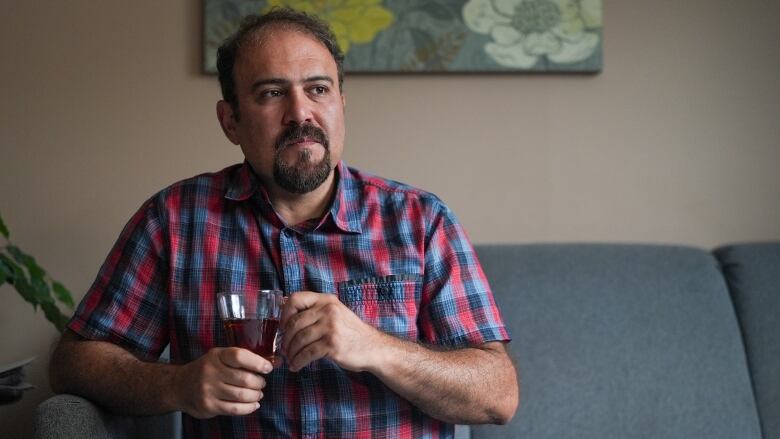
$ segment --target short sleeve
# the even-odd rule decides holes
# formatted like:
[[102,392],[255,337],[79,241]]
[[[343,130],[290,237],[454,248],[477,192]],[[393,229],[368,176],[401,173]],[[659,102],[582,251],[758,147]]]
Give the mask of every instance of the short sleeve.
[[69,329],[87,339],[112,342],[127,349],[142,359],[150,360],[157,359],[168,342],[168,336],[167,252],[161,218],[153,200],[149,200],[128,222],[110,252],[91,287],[80,304],[68,325]]
[[464,231],[452,212],[439,201],[432,210],[431,220],[426,239],[423,291],[418,322],[422,341],[436,345],[456,347],[474,346],[493,341],[509,341],[510,337],[495,302],[487,280],[476,256],[475,252]]

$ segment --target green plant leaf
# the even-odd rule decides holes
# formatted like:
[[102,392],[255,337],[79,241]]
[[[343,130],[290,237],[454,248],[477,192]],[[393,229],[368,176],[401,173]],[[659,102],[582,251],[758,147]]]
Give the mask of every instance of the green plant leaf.
[[5,278],[8,283],[13,284],[14,278],[14,266],[16,265],[8,256],[3,253],[0,253],[0,272],[2,272]]
[[61,312],[57,306],[53,304],[43,304],[41,307],[47,320],[51,322],[60,333],[62,333],[69,319],[64,315]]
[[10,235],[9,231],[2,218],[2,216],[0,216],[0,234],[2,235],[7,239],[8,239]]
[[32,304],[37,311],[38,302],[35,289],[31,284],[20,267],[16,266],[14,272],[14,287],[20,294],[24,300]]
[[0,261],[9,266],[13,269],[13,282],[14,287],[19,293],[25,301],[31,303],[36,311],[38,306],[45,303],[49,303],[53,304],[54,300],[51,296],[48,286],[44,280],[40,278],[29,278],[21,266],[17,264],[9,258],[4,255],[0,255]]
[[41,279],[32,279],[31,285],[35,294],[35,298],[39,304],[48,304],[46,303],[54,304],[55,302],[54,298],[51,292],[47,283]]
[[58,300],[72,309],[75,305],[71,292],[64,286],[64,285],[57,281],[53,281],[52,286],[55,295]]
[[12,283],[13,277],[13,272],[12,268],[5,263],[1,258],[0,261],[0,285],[6,282]]
[[[22,298],[33,305],[35,312],[39,306],[43,309],[45,317],[56,327],[59,332],[63,332],[68,322],[69,318],[61,312],[54,297],[62,303],[72,308],[74,307],[74,302],[70,293],[62,284],[47,277],[45,270],[39,265],[33,257],[23,251],[18,247],[10,243],[0,248],[0,285],[7,283],[12,284]],[[7,239],[11,235],[0,216],[0,234]]]
[[27,254],[17,247],[10,244],[7,248],[16,261],[23,264],[29,274],[29,282],[26,280],[16,288],[21,294],[24,288],[23,296],[27,299],[31,294],[34,301],[34,305],[51,304],[55,303],[48,285],[45,279],[45,272],[37,263],[33,257]]
[[37,263],[33,257],[25,253],[18,247],[14,245],[8,245],[7,248],[9,252],[17,262],[25,266],[27,269],[32,279],[38,279],[43,280],[46,273]]

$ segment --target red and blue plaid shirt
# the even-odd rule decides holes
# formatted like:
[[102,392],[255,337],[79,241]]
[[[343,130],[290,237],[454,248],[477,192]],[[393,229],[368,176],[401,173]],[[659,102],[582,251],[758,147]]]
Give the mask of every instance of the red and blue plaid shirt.
[[[321,219],[287,227],[277,214],[248,164],[244,163],[176,183],[149,199],[127,224],[68,327],[82,337],[117,343],[145,360],[155,360],[169,343],[172,363],[183,364],[196,359],[214,347],[228,345],[215,308],[217,292],[238,290],[281,289],[288,293],[306,290],[336,295],[363,320],[399,338],[446,347],[463,347],[510,340],[483,273],[465,233],[449,209],[434,195],[398,183],[362,173],[341,163],[337,166],[337,189],[331,207]],[[251,415],[239,417],[220,416],[205,421],[183,416],[187,437],[357,437],[452,437],[454,427],[430,417],[390,390],[375,375],[345,371],[326,358],[293,373],[284,364],[269,374],[260,409]]]

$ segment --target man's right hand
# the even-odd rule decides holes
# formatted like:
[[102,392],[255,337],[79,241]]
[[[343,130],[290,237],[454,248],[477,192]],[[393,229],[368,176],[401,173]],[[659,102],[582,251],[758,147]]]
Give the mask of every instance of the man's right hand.
[[262,389],[267,385],[265,379],[261,374],[268,374],[272,369],[272,364],[262,357],[246,349],[232,347],[230,348],[214,348],[198,359],[179,367],[175,375],[175,394],[182,411],[196,418],[205,419],[220,415],[238,416],[250,414],[259,408],[259,402],[263,397]]

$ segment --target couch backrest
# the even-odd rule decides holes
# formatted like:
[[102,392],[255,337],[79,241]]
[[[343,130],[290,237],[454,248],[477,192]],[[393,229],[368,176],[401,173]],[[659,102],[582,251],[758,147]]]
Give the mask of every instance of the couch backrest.
[[761,438],[761,434],[740,331],[725,282],[712,254],[698,249],[667,246],[633,245],[546,244],[542,245],[477,246],[478,253],[513,339],[509,349],[519,366],[521,385],[521,406],[512,422],[505,426],[473,426],[471,432],[472,438],[578,438],[680,438]]
[[764,243],[733,245],[719,248],[715,252],[728,282],[737,313],[742,329],[761,422],[764,439],[780,439],[780,242],[770,243]]

